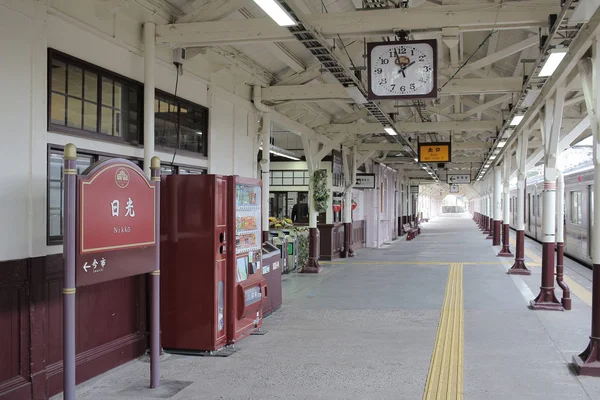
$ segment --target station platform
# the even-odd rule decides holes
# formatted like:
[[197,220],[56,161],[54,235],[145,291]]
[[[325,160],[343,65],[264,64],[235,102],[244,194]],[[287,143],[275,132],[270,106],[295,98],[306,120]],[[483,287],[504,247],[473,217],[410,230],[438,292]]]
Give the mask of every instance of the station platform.
[[149,365],[145,359],[135,360],[77,386],[78,399],[321,399],[570,399],[600,399],[600,379],[574,375],[569,366],[572,356],[585,349],[590,331],[591,307],[591,271],[569,259],[565,259],[567,282],[572,290],[572,311],[531,311],[527,306],[540,289],[541,245],[526,238],[526,261],[532,276],[513,276],[505,274],[514,259],[495,256],[501,249],[492,246],[467,214],[443,214],[422,225],[421,234],[410,242],[402,238],[379,249],[363,249],[352,259],[322,264],[325,270],[319,275],[290,274],[284,277],[284,302],[282,308],[264,320],[264,335],[252,336],[239,343],[237,352],[228,357],[204,357],[165,355],[161,361],[162,389],[143,389],[149,382]]

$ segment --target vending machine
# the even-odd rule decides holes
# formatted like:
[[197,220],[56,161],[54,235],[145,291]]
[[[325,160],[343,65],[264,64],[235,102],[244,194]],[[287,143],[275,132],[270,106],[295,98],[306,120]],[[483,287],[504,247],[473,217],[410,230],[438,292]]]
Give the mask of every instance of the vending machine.
[[[260,327],[262,323],[262,307],[266,290],[266,281],[262,277],[260,243],[261,220],[260,215],[260,181],[253,180],[243,185],[237,183],[243,179],[232,176],[205,175],[170,175],[163,178],[161,184],[161,333],[162,347],[167,351],[185,353],[215,351],[242,338]],[[237,189],[239,185],[247,187],[246,193],[254,192],[243,205]]]
[[235,256],[230,258],[231,266],[227,289],[229,306],[227,344],[233,344],[262,326],[262,311],[264,300],[266,296],[266,281],[262,274],[262,246],[261,205],[262,181],[234,176],[230,178],[230,189],[236,196],[231,198],[235,230]]

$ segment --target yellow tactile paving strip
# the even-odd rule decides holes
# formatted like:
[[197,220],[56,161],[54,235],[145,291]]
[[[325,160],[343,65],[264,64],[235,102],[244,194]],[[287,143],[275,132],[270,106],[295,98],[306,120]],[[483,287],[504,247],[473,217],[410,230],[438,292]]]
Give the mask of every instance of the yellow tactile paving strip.
[[448,400],[463,399],[464,395],[464,320],[463,297],[463,263],[451,263],[447,283],[445,296],[443,304],[435,343],[424,393],[423,400],[442,399]]
[[[579,298],[585,303],[591,307],[592,303],[592,293],[588,290],[575,281],[566,274],[563,274],[565,283],[569,286],[570,291]],[[525,246],[524,252],[526,256],[533,260],[535,264],[526,263],[526,266],[541,266],[542,261],[541,257],[530,249]],[[511,236],[510,243],[514,246],[516,246],[516,241]]]

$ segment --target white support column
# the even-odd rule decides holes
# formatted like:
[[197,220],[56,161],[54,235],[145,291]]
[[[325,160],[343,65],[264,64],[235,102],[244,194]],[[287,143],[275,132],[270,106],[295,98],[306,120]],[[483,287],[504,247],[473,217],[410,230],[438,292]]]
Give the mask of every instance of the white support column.
[[155,58],[155,39],[156,25],[152,22],[147,22],[143,24],[144,47],[144,121],[143,125],[144,129],[144,149],[143,170],[147,177],[150,178],[150,173],[151,159],[154,155],[155,134],[154,129],[155,112],[154,108],[155,90],[155,74],[154,70]]
[[542,272],[540,292],[536,298],[530,302],[530,307],[534,309],[557,310],[565,310],[556,297],[554,290],[555,254],[556,204],[556,186],[557,172],[556,163],[560,131],[561,127],[566,89],[563,81],[556,89],[554,99],[548,99],[544,109],[540,114],[541,127],[544,149],[544,183],[542,209]]
[[511,151],[507,151],[504,157],[503,162],[503,211],[502,238],[502,248],[498,255],[508,257],[512,256],[509,245],[510,221],[510,185],[511,157]]
[[504,171],[503,176],[503,224],[509,224],[510,214],[510,175],[511,163],[510,152],[504,157],[503,167]]
[[492,227],[493,245],[496,246],[500,245],[500,229],[502,221],[502,205],[501,201],[502,197],[502,172],[499,166],[495,166],[494,169],[494,178],[493,201],[493,225]]
[[269,207],[270,185],[270,151],[271,129],[271,117],[269,112],[264,112],[262,118],[262,156],[261,163],[262,195],[262,240],[264,241],[268,240],[269,234]]
[[593,139],[594,182],[593,201],[593,223],[591,233],[593,239],[592,252],[593,271],[592,294],[592,309],[590,342],[585,350],[580,354],[573,357],[573,363],[578,373],[584,375],[600,376],[600,239],[600,192],[600,121],[599,117],[600,109],[600,39],[596,38],[592,45],[592,59],[584,58],[580,60],[578,66],[581,78],[588,116],[590,120]]
[[309,210],[309,257],[308,264],[303,268],[302,272],[309,273],[319,273],[322,269],[318,261],[320,252],[320,238],[317,227],[318,221],[318,213],[315,208],[313,197],[314,191],[313,184],[314,176],[314,172],[319,168],[320,160],[315,160],[314,156],[318,151],[318,142],[315,140],[311,140],[304,135],[301,136],[310,179],[308,198]]
[[510,274],[530,275],[531,271],[526,268],[524,261],[524,230],[525,226],[524,219],[525,193],[525,173],[527,154],[527,150],[529,134],[529,129],[524,129],[521,135],[517,139],[516,157],[517,161],[517,199],[516,210],[513,210],[516,214],[515,226],[517,231],[516,234],[516,251],[515,262],[508,272]]
[[345,182],[345,189],[343,207],[344,237],[344,248],[342,254],[343,258],[354,256],[354,252],[351,246],[352,242],[352,198],[353,188],[356,182],[357,160],[357,153],[356,146],[353,146],[349,155],[346,147],[343,147],[343,167]]

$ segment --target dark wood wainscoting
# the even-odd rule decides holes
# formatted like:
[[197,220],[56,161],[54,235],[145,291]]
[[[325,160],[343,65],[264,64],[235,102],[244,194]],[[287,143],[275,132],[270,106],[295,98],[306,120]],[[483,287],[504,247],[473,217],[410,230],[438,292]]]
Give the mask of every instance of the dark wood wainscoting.
[[352,226],[352,248],[355,252],[358,249],[365,247],[366,241],[366,222],[363,220],[359,220],[357,221],[353,221]]
[[[0,262],[0,361],[0,400],[45,399],[62,391],[62,340],[63,328],[62,307],[63,269],[62,254],[22,260]],[[136,276],[87,287],[77,288],[76,301],[76,321],[77,383],[82,382],[143,354],[147,346],[146,307],[146,276]]]
[[333,224],[318,224],[318,228],[320,233],[320,260],[329,261],[339,258],[344,245],[344,223],[335,223]]
[[[341,257],[344,246],[344,223],[335,223],[333,224],[318,224],[318,228],[320,233],[320,259],[326,261],[330,261]],[[365,247],[365,221],[362,220],[352,222],[352,249],[355,250]]]

